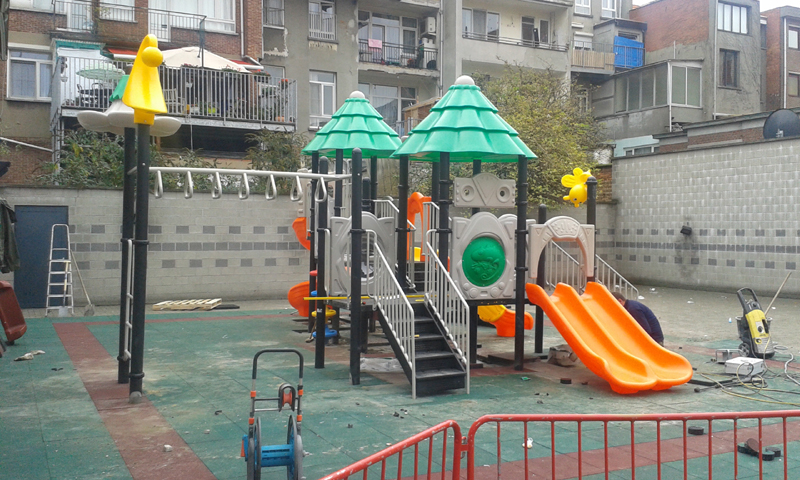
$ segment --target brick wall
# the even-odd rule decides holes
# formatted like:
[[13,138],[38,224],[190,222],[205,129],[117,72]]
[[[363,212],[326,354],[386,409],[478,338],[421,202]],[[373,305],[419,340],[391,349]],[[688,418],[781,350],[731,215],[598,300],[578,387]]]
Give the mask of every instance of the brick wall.
[[[613,191],[616,202],[616,222],[600,229],[613,229],[613,254],[609,260],[618,271],[635,283],[649,285],[657,284],[731,291],[746,286],[762,291],[775,291],[789,271],[796,271],[800,249],[800,219],[797,215],[796,198],[800,197],[800,184],[798,180],[797,159],[800,154],[800,139],[778,139],[749,144],[627,158],[621,157],[613,160]],[[784,294],[800,295],[800,283],[790,281],[784,289]],[[693,228],[693,234],[687,237],[678,232],[684,224]],[[597,246],[608,250],[607,244]]]
[[780,108],[782,104],[781,89],[781,65],[782,61],[781,48],[781,34],[782,24],[778,9],[773,9],[761,14],[767,18],[767,19],[766,82],[766,106],[767,110],[774,110]]
[[[52,154],[48,152],[17,145],[10,143],[6,143],[10,153],[4,155],[0,155],[0,160],[5,161],[10,161],[11,165],[8,172],[0,178],[0,186],[17,185],[35,185],[35,177],[42,173],[41,166],[52,159]],[[49,140],[38,138],[14,138],[16,140],[48,148],[51,147]]]
[[709,24],[709,0],[660,0],[630,11],[630,19],[647,23],[647,30],[645,34],[645,48],[648,53],[666,48],[672,48],[673,41],[680,45],[690,45],[708,40]]
[[612,201],[612,165],[601,165],[593,168],[593,174],[598,181],[597,198],[597,203],[608,203]]
[[740,130],[703,135],[691,136],[688,137],[688,144],[683,144],[691,147],[711,143],[713,143],[740,140],[745,143],[757,142],[763,140],[763,128],[753,128],[749,129]]
[[[197,194],[190,200],[183,199],[183,193],[166,192],[163,199],[150,198],[147,301],[221,297],[224,301],[248,299],[285,298],[290,287],[308,279],[308,252],[299,244],[290,226],[297,215],[297,205],[284,196],[268,203],[261,195],[242,202],[234,195],[224,195],[222,199],[212,200],[209,194]],[[11,205],[68,205],[71,228],[71,241],[74,253],[93,302],[99,304],[117,304],[119,297],[120,258],[121,190],[68,190],[48,188],[0,188],[0,197],[6,198]],[[11,274],[0,276],[4,280],[10,280]]]
[[262,8],[263,10],[262,0],[245,0],[244,5],[244,16],[245,54],[253,58],[259,58],[263,56],[262,37]]
[[[28,11],[11,9],[9,12],[9,29],[12,31],[28,33],[45,33],[51,31],[54,25],[53,15],[49,13]],[[67,19],[65,15],[60,15],[56,18]]]

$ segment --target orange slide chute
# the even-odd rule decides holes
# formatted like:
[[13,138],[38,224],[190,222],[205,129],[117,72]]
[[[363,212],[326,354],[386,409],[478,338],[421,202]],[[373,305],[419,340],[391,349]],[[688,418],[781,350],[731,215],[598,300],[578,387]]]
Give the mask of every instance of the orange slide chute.
[[692,377],[692,366],[685,358],[658,345],[639,325],[605,287],[594,282],[588,282],[584,295],[579,295],[572,287],[559,283],[551,297],[542,288],[534,284],[526,284],[526,290],[529,300],[542,308],[548,317],[583,363],[594,373],[609,382],[612,390],[618,393],[627,394],[649,389],[660,390],[685,383]]
[[[515,331],[516,312],[501,305],[478,306],[478,314],[480,319],[495,326],[497,330],[497,335],[501,337],[515,337]],[[529,330],[533,329],[534,319],[530,313],[524,312],[524,329]]]
[[294,231],[299,242],[305,249],[310,250],[310,240],[307,235],[308,235],[307,228],[307,222],[305,217],[297,217],[293,222],[292,227]]
[[310,296],[310,292],[309,288],[310,284],[309,281],[305,281],[293,286],[289,291],[287,297],[291,306],[298,310],[298,315],[302,317],[308,317],[309,313],[309,301],[303,299]]

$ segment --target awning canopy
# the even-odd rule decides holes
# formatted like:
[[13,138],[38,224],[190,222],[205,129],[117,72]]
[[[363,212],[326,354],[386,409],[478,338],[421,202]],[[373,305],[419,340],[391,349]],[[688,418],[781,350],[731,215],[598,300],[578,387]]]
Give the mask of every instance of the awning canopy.
[[225,58],[199,47],[185,47],[176,49],[168,50],[163,51],[163,57],[164,65],[177,68],[183,66],[188,66],[199,67],[217,70],[233,70],[244,73],[249,73],[248,69],[236,62]]
[[396,158],[406,155],[415,160],[438,162],[442,153],[450,153],[450,162],[470,162],[477,159],[486,162],[517,162],[520,156],[530,159],[538,158],[519,138],[519,134],[498,114],[496,109],[475,84],[472,78],[466,75],[458,78],[445,95],[431,110],[430,114],[412,130],[408,138],[391,157]]

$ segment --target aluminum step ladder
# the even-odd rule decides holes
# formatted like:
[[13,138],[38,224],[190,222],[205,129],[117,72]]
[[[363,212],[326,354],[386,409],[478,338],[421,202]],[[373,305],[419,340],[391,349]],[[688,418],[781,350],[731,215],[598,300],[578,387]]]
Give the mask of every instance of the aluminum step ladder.
[[70,245],[69,226],[65,224],[54,224],[51,229],[50,249],[45,317],[53,310],[57,311],[60,317],[66,314],[73,315],[73,292]]

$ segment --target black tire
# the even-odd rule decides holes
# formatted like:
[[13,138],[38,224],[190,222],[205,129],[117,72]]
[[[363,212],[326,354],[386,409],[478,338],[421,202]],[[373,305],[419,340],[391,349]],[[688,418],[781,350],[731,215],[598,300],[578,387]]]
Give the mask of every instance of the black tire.
[[247,438],[246,464],[247,468],[247,480],[255,480],[255,443],[252,437]]
[[294,416],[289,417],[287,432],[287,445],[293,445],[294,464],[287,466],[287,480],[302,480],[302,463],[304,454],[301,436],[297,433],[297,426],[294,420]]

